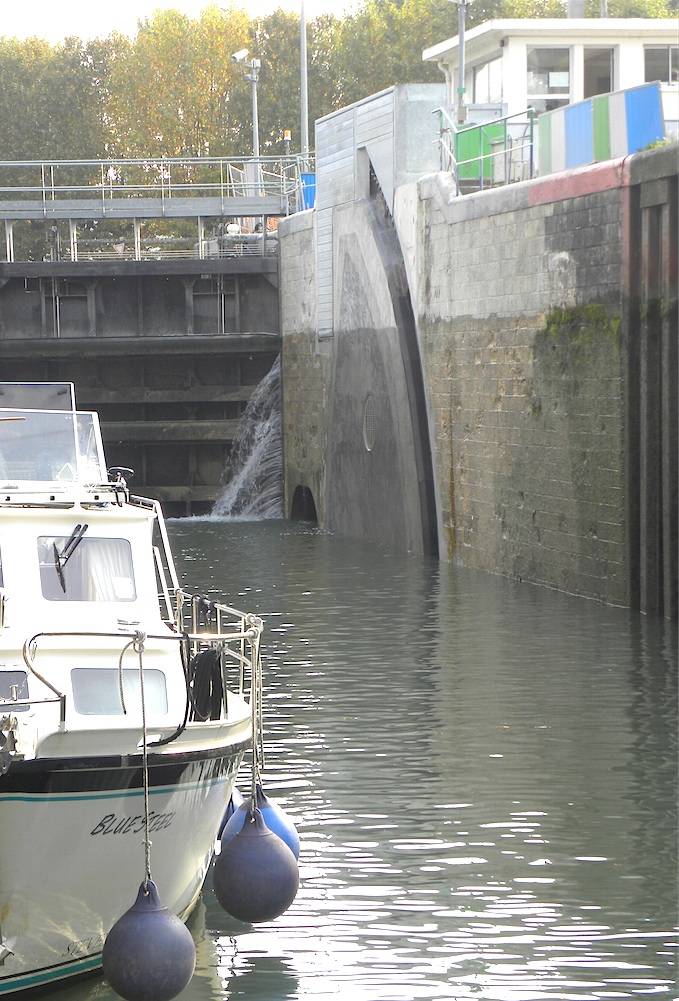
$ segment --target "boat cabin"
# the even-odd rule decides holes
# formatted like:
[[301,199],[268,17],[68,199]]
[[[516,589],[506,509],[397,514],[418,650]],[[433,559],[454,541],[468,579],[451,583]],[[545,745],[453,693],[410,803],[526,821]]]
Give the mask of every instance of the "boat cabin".
[[[13,712],[45,715],[44,733],[55,727],[48,704],[55,694],[69,693],[68,710],[81,728],[98,725],[107,717],[107,726],[123,725],[129,708],[139,714],[139,672],[135,657],[126,655],[123,665],[119,662],[121,642],[138,628],[157,637],[170,636],[173,614],[163,565],[153,538],[161,514],[154,502],[130,499],[120,469],[107,472],[97,414],[76,410],[73,388],[70,384],[38,385],[0,384],[0,627],[4,655],[0,664],[0,700],[8,700]],[[181,714],[185,695],[182,685],[174,693],[167,677],[167,652],[161,643],[147,643],[144,673],[146,708],[157,725]],[[40,647],[52,648],[49,677],[42,681]],[[25,638],[40,635],[36,654],[24,646]],[[88,632],[94,638],[88,643],[73,639]],[[40,740],[40,726],[33,733]],[[35,662],[36,672],[26,669]]]

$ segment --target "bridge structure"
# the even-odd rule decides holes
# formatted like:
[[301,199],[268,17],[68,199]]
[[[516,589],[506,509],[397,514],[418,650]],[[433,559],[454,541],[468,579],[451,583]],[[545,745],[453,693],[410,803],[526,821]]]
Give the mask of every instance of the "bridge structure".
[[5,380],[56,380],[74,382],[79,407],[98,409],[110,462],[136,469],[132,488],[158,497],[171,515],[207,513],[218,495],[231,444],[250,395],[272,365],[280,348],[277,220],[310,206],[314,172],[307,157],[269,158],[219,158],[36,162],[0,162],[0,218],[4,225],[4,245],[0,246],[0,362]]

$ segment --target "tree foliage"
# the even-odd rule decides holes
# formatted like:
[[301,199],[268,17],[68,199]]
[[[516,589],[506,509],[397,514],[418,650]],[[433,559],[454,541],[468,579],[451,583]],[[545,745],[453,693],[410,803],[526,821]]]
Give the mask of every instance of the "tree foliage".
[[0,37],[0,133],[2,137],[2,159],[35,160],[43,158],[82,159],[99,155],[106,138],[97,70],[97,45],[85,46],[76,38],[68,38],[59,46],[51,47],[46,42],[33,38],[23,41]]
[[[281,9],[255,20],[234,1],[225,9],[211,2],[195,20],[175,10],[159,10],[140,22],[133,38],[116,33],[86,43],[73,37],[54,47],[34,37],[24,41],[0,36],[0,160],[194,157],[246,155],[252,150],[252,91],[241,66],[231,62],[231,54],[245,47],[262,62],[258,91],[261,155],[283,153],[283,131],[292,130],[292,152],[300,150],[300,16]],[[328,13],[307,23],[307,59],[309,123],[345,105],[400,82],[441,81],[439,69],[421,60],[422,49],[457,34],[457,8],[447,0],[364,0],[356,12],[339,19]],[[565,0],[476,0],[467,14],[468,27],[498,17],[565,17]],[[608,0],[609,17],[670,17],[677,0]],[[600,0],[587,0],[589,17],[598,15]]]
[[208,6],[196,21],[174,10],[160,10],[140,23],[137,35],[122,51],[111,67],[111,113],[115,128],[116,154],[132,157],[156,156],[177,157],[196,157],[235,153],[241,143],[242,116],[232,112],[232,92],[240,83],[229,55],[248,43],[249,23],[245,12],[239,9],[221,10],[215,6]]

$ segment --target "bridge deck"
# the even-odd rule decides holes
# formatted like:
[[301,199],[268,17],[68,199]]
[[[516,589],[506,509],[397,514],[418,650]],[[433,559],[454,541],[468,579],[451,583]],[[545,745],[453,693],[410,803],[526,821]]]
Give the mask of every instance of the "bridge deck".
[[285,216],[294,208],[293,193],[282,193],[276,194],[189,196],[164,195],[159,193],[157,197],[146,197],[118,194],[114,197],[107,196],[74,199],[54,197],[11,199],[0,197],[0,220],[52,219],[75,220],[190,218]]

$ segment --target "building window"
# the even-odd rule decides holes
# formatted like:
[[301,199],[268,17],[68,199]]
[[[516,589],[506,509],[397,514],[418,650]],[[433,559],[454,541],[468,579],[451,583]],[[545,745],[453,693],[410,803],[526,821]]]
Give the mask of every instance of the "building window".
[[679,79],[679,46],[668,46],[645,47],[644,51],[645,63],[645,82],[677,83]]
[[501,58],[497,58],[473,69],[473,99],[475,104],[497,104],[502,102],[502,89]]
[[553,110],[569,103],[570,93],[570,50],[566,48],[527,48],[527,93],[528,105],[539,112]]
[[584,47],[584,91],[583,95],[585,99],[598,95],[610,93],[613,89],[613,48],[596,48]]

